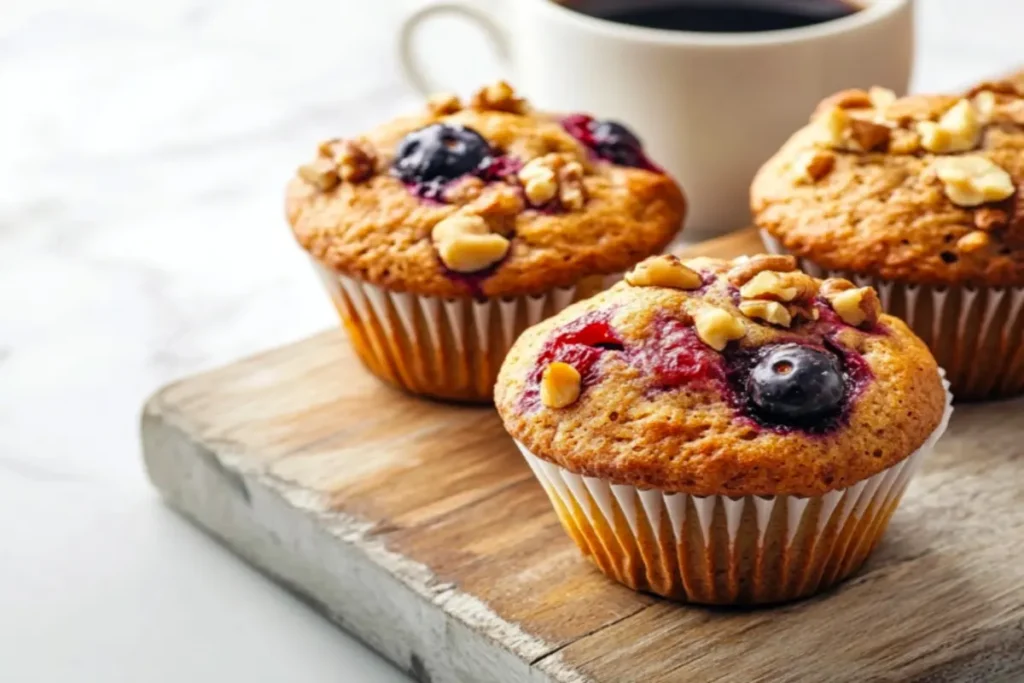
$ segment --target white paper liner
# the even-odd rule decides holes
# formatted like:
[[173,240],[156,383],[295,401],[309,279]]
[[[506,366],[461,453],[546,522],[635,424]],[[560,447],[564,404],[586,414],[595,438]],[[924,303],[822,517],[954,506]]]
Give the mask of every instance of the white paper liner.
[[[1024,303],[1024,287],[982,288],[906,284],[844,271],[826,269],[808,259],[797,257],[800,269],[818,278],[842,277],[864,286],[873,286],[878,292],[883,310],[904,320],[932,351],[939,365],[945,369],[957,400],[977,400],[1010,396],[1024,392],[1024,318],[1021,314]],[[774,236],[762,229],[761,237],[767,251],[774,254],[791,254]]]
[[586,278],[575,286],[554,289],[542,295],[484,299],[450,299],[395,292],[340,274],[313,261],[314,266],[337,308],[355,349],[363,363],[381,379],[411,392],[447,399],[480,402],[490,401],[499,368],[512,344],[525,329],[556,313],[577,300],[590,296],[612,285],[621,275]]
[[945,411],[937,427],[920,448],[897,464],[851,486],[816,497],[781,496],[698,496],[610,483],[602,479],[580,475],[536,456],[516,440],[517,446],[546,491],[565,528],[583,552],[609,576],[633,588],[685,601],[718,604],[765,603],[784,601],[812,594],[842,580],[861,566],[882,535],[909,482],[946,429],[953,409],[947,381],[942,377],[947,396]]

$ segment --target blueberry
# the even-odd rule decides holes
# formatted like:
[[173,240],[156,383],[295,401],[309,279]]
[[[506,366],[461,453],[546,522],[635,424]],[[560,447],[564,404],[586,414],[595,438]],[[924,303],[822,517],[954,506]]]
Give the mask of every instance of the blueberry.
[[763,418],[785,424],[805,425],[808,421],[835,415],[840,411],[845,395],[844,377],[838,358],[830,352],[790,343],[777,346],[767,351],[751,371],[747,383],[747,390],[756,413]]
[[642,144],[635,134],[621,124],[613,121],[592,121],[591,126],[591,133],[596,151],[601,157],[620,165],[638,167],[645,165],[645,158],[642,148]]
[[493,152],[488,143],[479,133],[465,126],[439,123],[430,125],[407,134],[400,143],[392,167],[393,174],[406,182],[423,183],[451,180],[474,171],[491,158]]

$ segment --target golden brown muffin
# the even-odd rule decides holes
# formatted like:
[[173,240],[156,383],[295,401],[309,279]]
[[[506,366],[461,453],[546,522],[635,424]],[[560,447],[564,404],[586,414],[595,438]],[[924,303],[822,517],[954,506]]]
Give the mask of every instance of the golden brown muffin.
[[825,268],[905,283],[1002,287],[1024,285],[1024,209],[1019,189],[1024,180],[1024,98],[1009,82],[981,84],[965,96],[921,95],[898,98],[881,89],[844,91],[823,101],[809,125],[796,133],[758,173],[752,185],[751,200],[756,224],[776,239],[788,251]]
[[287,189],[287,214],[298,242],[307,249],[338,310],[356,352],[367,368],[386,382],[417,394],[462,401],[489,402],[498,367],[519,332],[569,304],[603,289],[633,263],[662,250],[680,229],[686,205],[681,189],[647,157],[639,140],[623,125],[579,114],[558,117],[534,111],[503,81],[477,92],[467,104],[450,95],[432,98],[422,112],[383,125],[361,137],[324,141],[315,160],[301,167]]
[[877,544],[911,477],[943,432],[949,416],[949,398],[937,366],[922,343],[898,320],[880,313],[876,292],[840,279],[818,280],[794,269],[793,256],[760,256],[732,262],[662,256],[642,261],[620,284],[528,330],[509,353],[499,378],[495,401],[505,424],[549,498],[565,530],[602,572],[631,588],[690,602],[721,604],[772,603],[809,595],[841,581],[859,568]]
[[560,117],[532,110],[506,83],[482,89],[468,104],[452,96],[435,97],[423,112],[387,123],[356,139],[324,141],[317,159],[303,167],[287,188],[287,215],[298,241],[318,262],[342,274],[391,290],[440,297],[483,297],[534,294],[575,283],[583,277],[621,272],[650,254],[660,252],[680,230],[686,204],[679,186],[646,157],[637,139],[622,126],[581,115]]
[[[620,283],[607,292],[572,306],[521,335],[500,371],[495,402],[510,434],[537,456],[576,473],[634,486],[699,495],[817,495],[852,485],[898,463],[920,447],[939,424],[945,405],[945,394],[934,358],[900,320],[881,314],[875,291],[840,280],[820,281],[795,270],[792,258],[761,256],[742,262],[702,260],[684,265],[659,256],[644,262],[628,278],[642,286]],[[547,367],[566,362],[578,372],[578,397],[563,407],[543,394]],[[785,363],[808,369],[783,378],[767,374],[775,389],[760,385],[761,373],[778,352],[798,354]],[[655,286],[671,276],[671,267],[698,273],[682,286]],[[799,394],[788,403],[771,392],[782,390]],[[636,278],[650,263],[657,269],[653,277]],[[829,375],[824,388],[815,372]]]

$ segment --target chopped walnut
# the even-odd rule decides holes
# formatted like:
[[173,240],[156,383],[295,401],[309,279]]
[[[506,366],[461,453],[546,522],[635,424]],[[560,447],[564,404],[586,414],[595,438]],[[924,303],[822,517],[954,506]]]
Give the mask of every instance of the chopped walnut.
[[474,94],[470,103],[471,108],[481,110],[501,111],[516,114],[523,114],[527,112],[527,106],[524,99],[516,97],[514,90],[506,81],[502,80],[481,89]]
[[837,293],[855,288],[857,286],[848,280],[843,278],[829,278],[822,281],[820,285],[820,294],[826,298]]
[[519,214],[524,208],[523,200],[518,188],[509,185],[495,183],[483,188],[478,198],[470,204],[471,210],[485,217],[505,217]]
[[941,154],[968,151],[977,146],[982,128],[978,113],[970,101],[962,99],[943,114],[937,122],[922,121],[917,124],[917,131],[921,138],[921,145],[927,151]]
[[338,185],[340,181],[339,175],[334,163],[328,159],[322,158],[318,158],[312,162],[299,167],[298,174],[303,180],[315,186],[322,191],[329,191]]
[[872,86],[868,92],[868,97],[872,106],[877,109],[885,109],[897,100],[897,95],[893,90],[878,86]]
[[742,301],[739,305],[739,309],[746,317],[762,320],[768,323],[788,328],[791,324],[793,318],[790,312],[784,305],[773,301],[751,300],[749,301]]
[[836,93],[822,100],[816,107],[816,114],[820,114],[832,108],[847,109],[855,109],[870,108],[873,106],[873,102],[868,91],[861,89],[848,89]]
[[891,135],[891,129],[887,126],[864,119],[853,117],[841,108],[834,107],[825,111],[818,119],[816,123],[821,141],[828,146],[835,149],[868,152],[884,148],[888,142]]
[[742,322],[730,313],[720,308],[712,307],[705,307],[697,310],[693,317],[695,329],[698,337],[706,344],[717,351],[722,351],[729,341],[736,340],[745,336],[746,330]]
[[474,215],[454,214],[434,225],[431,236],[441,261],[452,271],[466,273],[479,271],[498,262],[505,257],[510,246],[509,240],[498,234],[490,233],[488,225],[481,216]]
[[367,179],[375,172],[375,156],[368,142],[364,140],[343,140],[336,146],[334,160],[338,168],[339,175],[343,181],[357,183]]
[[650,257],[636,265],[631,271],[627,272],[624,278],[629,285],[640,287],[661,287],[685,290],[690,290],[698,288],[703,284],[700,274],[681,263],[677,257],[671,255]]
[[876,323],[881,313],[881,304],[876,291],[870,287],[842,289],[838,291],[833,290],[824,295],[842,321],[847,324],[856,327],[864,325],[872,325]]
[[580,163],[563,154],[552,153],[531,160],[525,164],[518,174],[519,179],[523,186],[524,194],[531,205],[537,207],[545,205],[557,198],[561,206],[568,210],[577,210],[582,208],[585,198],[582,185],[583,169]]
[[1014,82],[1007,80],[999,80],[997,81],[985,81],[976,85],[966,93],[966,97],[972,97],[985,92],[989,92],[997,94],[1014,95],[1024,95],[1024,93],[1019,93]]
[[574,403],[578,400],[581,390],[581,375],[573,366],[567,363],[556,361],[548,365],[543,371],[540,386],[540,397],[542,402],[546,407],[558,409],[566,407]]
[[991,121],[997,105],[997,97],[992,91],[983,91],[974,96],[971,101],[981,123],[987,123]]
[[990,246],[992,240],[988,233],[976,230],[969,233],[960,238],[957,242],[957,248],[964,253],[974,253],[985,249]]
[[830,152],[822,150],[808,150],[798,155],[793,164],[794,178],[797,182],[814,183],[829,174],[833,169],[835,162],[835,155]]
[[456,113],[462,109],[462,105],[461,101],[457,95],[450,93],[442,93],[431,96],[427,101],[427,107],[429,112],[435,116],[442,116]]
[[1002,229],[1008,226],[1009,220],[1008,212],[1002,209],[998,209],[993,207],[982,207],[977,209],[974,213],[973,219],[975,227],[984,231],[990,231]]
[[1012,195],[1015,189],[1011,176],[1003,169],[987,158],[979,155],[945,157],[935,162],[934,169],[939,180],[943,182],[945,195],[955,204],[962,207],[973,207],[989,202],[1000,201]]
[[727,273],[728,280],[734,285],[739,287],[745,284],[758,274],[765,271],[788,272],[796,270],[796,258],[789,255],[775,255],[759,254],[742,261],[734,261],[735,265]]
[[774,271],[764,271],[759,273],[740,288],[740,296],[745,299],[762,299],[782,302],[803,301],[810,300],[818,294],[818,283],[813,277],[798,271],[781,273]]

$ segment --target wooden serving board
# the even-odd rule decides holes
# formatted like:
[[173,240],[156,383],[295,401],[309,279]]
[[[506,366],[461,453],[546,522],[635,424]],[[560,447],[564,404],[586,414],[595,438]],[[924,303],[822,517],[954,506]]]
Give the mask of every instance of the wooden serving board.
[[[384,387],[359,366],[341,331],[332,331],[166,387],[145,406],[142,430],[146,463],[151,477],[169,503],[243,557],[422,682],[547,681],[1019,681],[1024,680],[1024,478],[1022,401],[958,407],[948,434],[916,480],[882,544],[865,569],[831,594],[773,609],[733,610],[682,606],[630,591],[604,578],[583,559],[560,527],[544,493],[490,409],[452,406],[413,398]],[[728,256],[760,250],[755,235],[746,231],[698,247],[692,252]]]

